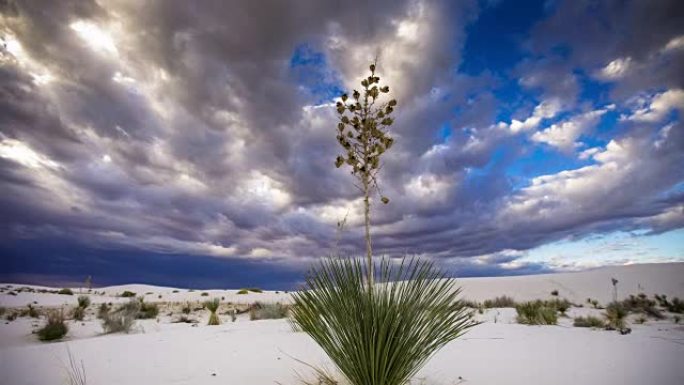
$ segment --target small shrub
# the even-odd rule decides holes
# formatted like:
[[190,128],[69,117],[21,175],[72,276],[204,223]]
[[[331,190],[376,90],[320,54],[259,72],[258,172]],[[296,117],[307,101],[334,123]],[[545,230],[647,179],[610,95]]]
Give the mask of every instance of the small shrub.
[[181,309],[182,313],[187,314],[189,314],[192,310],[191,305],[189,302]]
[[607,320],[607,326],[612,329],[619,330],[624,329],[626,325],[625,318],[628,314],[628,312],[622,304],[618,302],[613,302],[607,306],[605,316]]
[[0,307],[0,317],[3,316],[6,312],[6,308],[4,307]]
[[102,324],[105,334],[121,332],[129,333],[134,325],[140,309],[140,302],[132,298],[129,302],[121,306],[117,309],[106,314],[102,322]]
[[554,290],[549,293],[553,296],[558,296],[559,294],[558,290]]
[[82,321],[84,319],[85,315],[85,308],[78,306],[72,310],[72,311],[71,315],[74,320]]
[[201,295],[202,296],[207,296],[210,294],[206,292],[202,292]]
[[259,288],[243,288],[238,291],[238,294],[247,294],[248,292],[261,293],[263,292],[263,290]]
[[99,307],[98,306],[97,318],[100,319],[104,319],[108,313],[110,309],[110,307],[105,303],[101,303]]
[[127,290],[120,294],[120,297],[126,298],[135,297],[137,293],[130,291]]
[[88,308],[91,303],[91,301],[89,297],[84,295],[82,295],[77,298],[78,303],[78,307],[85,309]]
[[194,324],[198,322],[199,321],[193,320],[195,319],[190,318],[186,315],[182,315],[176,320],[172,322],[175,323],[187,323]]
[[217,314],[217,311],[220,305],[220,302],[218,298],[216,298],[211,301],[209,301],[205,302],[205,306],[210,312],[210,317],[208,323],[208,325],[220,325],[220,320]]
[[678,297],[674,297],[670,303],[668,303],[666,307],[669,312],[676,313],[680,313],[678,314],[684,313],[684,301],[680,300]]
[[179,293],[179,290],[173,290],[172,293]]
[[60,290],[59,289],[58,294],[63,295],[73,295],[73,293],[71,289],[67,288],[64,288]]
[[[236,320],[236,313],[235,309],[231,309],[229,312],[229,313],[231,317],[231,322],[235,322]],[[678,320],[676,320],[676,323],[678,323]],[[677,318],[676,316],[675,318]]]
[[497,297],[491,300],[485,300],[483,304],[484,308],[513,308],[517,305],[513,298],[504,295],[504,296]]
[[48,312],[47,320],[46,324],[41,328],[37,331],[38,337],[41,341],[50,341],[62,339],[68,332],[68,328],[64,320],[63,311],[55,311]]
[[640,316],[636,318],[634,322],[637,324],[643,324],[647,321],[646,317],[642,316]]
[[542,301],[534,301],[517,304],[516,308],[517,314],[517,321],[522,324],[533,325],[555,325],[557,322],[557,311],[555,308],[548,306]]
[[273,304],[267,304],[255,303],[250,310],[250,320],[275,319],[283,318],[287,317],[288,313],[288,307],[279,303]]
[[552,307],[557,310],[557,311],[563,315],[565,315],[566,311],[569,309],[572,304],[566,299],[554,299],[549,301],[545,301],[545,305],[548,307]]
[[602,319],[592,316],[588,316],[586,317],[578,317],[574,319],[573,326],[578,327],[603,328],[605,324]]
[[140,299],[140,304],[138,313],[136,318],[143,319],[151,319],[157,317],[159,310],[157,303],[146,303]]
[[13,296],[17,296],[17,293],[13,291],[10,291],[6,294]]
[[13,321],[17,318],[18,314],[15,312],[8,312],[6,318],[7,321]]
[[241,289],[236,293],[239,295],[249,294],[247,293],[250,292],[246,289]]
[[673,318],[673,322],[676,324],[679,324],[681,320],[681,317],[677,315],[676,314]]

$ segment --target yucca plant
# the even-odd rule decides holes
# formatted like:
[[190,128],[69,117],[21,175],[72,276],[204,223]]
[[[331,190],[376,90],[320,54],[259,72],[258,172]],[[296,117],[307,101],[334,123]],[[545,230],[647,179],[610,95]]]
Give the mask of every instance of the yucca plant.
[[293,294],[294,304],[291,310],[293,326],[307,333],[321,346],[351,385],[404,385],[427,361],[438,350],[476,324],[472,319],[471,312],[458,301],[460,289],[455,286],[455,281],[445,276],[430,262],[413,259],[403,260],[394,267],[388,258],[382,260],[376,272],[375,283],[369,291],[366,280],[369,266],[357,259],[327,258],[317,263],[307,277],[305,290]]
[[205,306],[210,312],[211,313],[209,318],[208,325],[220,325],[220,320],[217,314],[217,311],[220,305],[220,301],[218,298],[214,298],[214,299],[210,301],[206,301],[204,304]]

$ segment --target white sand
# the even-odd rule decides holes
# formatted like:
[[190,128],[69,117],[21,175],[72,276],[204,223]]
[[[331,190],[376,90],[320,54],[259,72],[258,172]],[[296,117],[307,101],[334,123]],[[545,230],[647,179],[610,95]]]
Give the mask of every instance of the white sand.
[[[175,316],[168,317],[163,310],[158,320],[141,320],[131,335],[101,335],[102,330],[93,313],[92,305],[85,322],[69,322],[70,330],[65,342],[41,343],[30,332],[44,321],[21,317],[11,323],[0,322],[0,384],[12,385],[65,383],[66,346],[85,364],[90,385],[179,384],[299,384],[296,373],[308,374],[312,371],[289,356],[317,365],[331,366],[324,354],[306,334],[293,332],[286,320],[250,321],[244,314],[234,323],[224,314],[221,326],[206,326],[208,311],[196,312],[192,315],[202,321],[196,326],[169,323]],[[491,309],[477,317],[485,322],[439,352],[418,375],[416,383],[423,379],[426,385],[458,384],[684,384],[684,326],[674,324],[670,315],[663,321],[650,320],[641,326],[631,322],[632,333],[623,337],[615,332],[571,327],[573,316],[591,314],[600,315],[602,311],[585,308],[571,308],[568,318],[561,318],[558,326],[527,326],[515,324],[515,309]],[[588,272],[525,277],[473,278],[459,280],[468,299],[481,300],[505,294],[520,300],[550,297],[551,290],[557,289],[561,296],[581,303],[589,296],[606,304],[612,296],[611,276],[619,279],[619,295],[636,294],[640,285],[647,294],[657,293],[684,298],[684,263],[656,265],[639,265],[602,269]],[[288,294],[271,292],[237,295],[235,290],[192,291],[143,285],[126,285],[94,289],[100,294],[90,294],[94,303],[126,300],[115,296],[127,289],[145,295],[146,301],[201,301],[215,297],[236,303],[288,301]],[[0,307],[23,306],[36,300],[40,306],[75,305],[76,296],[34,293],[22,293],[12,296],[0,292]]]

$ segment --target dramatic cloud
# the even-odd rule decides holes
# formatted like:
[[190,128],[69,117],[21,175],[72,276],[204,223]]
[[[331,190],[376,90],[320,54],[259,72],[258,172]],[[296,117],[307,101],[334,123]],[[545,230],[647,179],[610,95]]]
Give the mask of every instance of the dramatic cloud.
[[[362,251],[362,213],[351,175],[332,166],[336,155],[334,98],[356,86],[374,57],[379,59],[379,74],[399,101],[394,148],[386,154],[380,184],[391,205],[374,208],[374,240],[378,254],[418,253],[438,260],[464,274],[518,274],[550,271],[552,264],[525,262],[526,250],[569,237],[622,230],[660,233],[683,228],[684,100],[684,30],[679,2],[567,1],[540,3],[539,12],[526,20],[505,63],[481,63],[478,71],[460,71],[471,66],[475,26],[503,4],[420,0],[337,3],[314,1],[104,1],[0,1],[0,227],[7,263],[0,277],[46,275],[38,266],[59,245],[81,256],[70,263],[78,266],[115,260],[158,261],[161,255],[179,266],[190,262],[285,269],[282,280],[289,282],[313,259],[335,251],[352,254]],[[25,242],[57,246],[28,249]]]

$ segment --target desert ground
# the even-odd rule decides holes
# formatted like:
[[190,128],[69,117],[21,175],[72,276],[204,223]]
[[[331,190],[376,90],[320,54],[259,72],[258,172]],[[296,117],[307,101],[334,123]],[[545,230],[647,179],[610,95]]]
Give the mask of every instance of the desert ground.
[[[0,305],[3,309],[0,331],[0,384],[23,385],[68,384],[68,352],[84,366],[89,385],[182,384],[232,384],[249,385],[272,384],[295,385],[314,378],[311,366],[333,369],[324,352],[305,334],[294,330],[286,318],[251,320],[250,311],[256,304],[290,303],[290,294],[284,291],[250,291],[240,295],[238,290],[200,290],[142,285],[127,285],[88,289],[70,288],[74,295],[57,294],[58,288],[6,283],[0,285]],[[558,321],[558,325],[530,326],[517,323],[515,308],[477,308],[472,311],[482,323],[437,353],[412,381],[416,384],[434,385],[469,384],[684,384],[684,326],[677,315],[662,309],[662,320],[631,313],[626,320],[631,333],[625,335],[604,329],[572,327],[574,317],[590,315],[603,317],[603,307],[614,298],[612,278],[617,279],[618,299],[640,294],[652,298],[655,294],[684,298],[684,262],[610,267],[581,272],[511,277],[457,279],[464,299],[478,303],[504,294],[518,301],[564,298],[575,304]],[[137,320],[130,333],[105,334],[96,313],[100,303],[111,303],[113,307],[131,300],[120,295],[128,290],[147,303],[156,303],[160,309],[157,318]],[[78,295],[87,295],[91,301],[83,321],[69,320],[68,336],[58,342],[40,342],[34,332],[45,322],[43,314],[36,318],[24,314],[29,303],[42,314],[48,309],[64,309],[66,314],[76,306]],[[202,302],[216,298],[222,302],[218,311],[221,325],[208,326],[209,311],[202,308]],[[182,312],[183,307],[191,308],[187,315]]]

